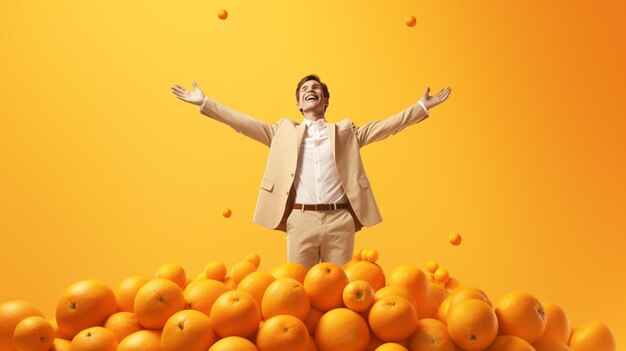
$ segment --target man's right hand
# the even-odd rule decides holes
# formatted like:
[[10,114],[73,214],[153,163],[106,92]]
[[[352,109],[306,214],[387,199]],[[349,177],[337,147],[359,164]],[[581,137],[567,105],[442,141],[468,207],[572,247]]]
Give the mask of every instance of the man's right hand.
[[176,95],[177,98],[186,102],[196,105],[200,106],[204,103],[205,96],[201,89],[198,86],[194,80],[192,84],[194,88],[193,90],[188,90],[183,87],[179,85],[175,85],[171,87],[172,93]]

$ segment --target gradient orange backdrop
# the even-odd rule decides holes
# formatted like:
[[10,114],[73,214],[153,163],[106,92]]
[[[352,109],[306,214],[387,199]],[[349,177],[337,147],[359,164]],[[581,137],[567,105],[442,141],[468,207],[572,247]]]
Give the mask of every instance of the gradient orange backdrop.
[[[252,224],[252,216],[268,149],[199,114],[196,108],[172,97],[169,86],[178,83],[188,87],[195,78],[206,94],[234,108],[272,123],[285,116],[300,120],[293,94],[298,79],[315,71],[329,84],[332,96],[327,118],[332,121],[350,117],[358,124],[387,117],[419,99],[427,85],[435,91],[451,85],[452,97],[425,121],[385,141],[364,148],[361,153],[385,222],[357,234],[357,247],[378,248],[385,271],[403,263],[424,267],[427,260],[436,259],[462,282],[483,288],[494,301],[508,291],[523,290],[564,307],[575,327],[596,320],[610,325],[622,346],[626,335],[626,258],[626,119],[626,2],[617,0],[599,2],[460,0],[363,2],[322,0],[313,2],[228,0],[171,2],[113,1],[13,1],[0,3],[0,236],[0,300],[25,299],[37,304],[51,318],[60,292],[70,283],[90,276],[113,285],[134,274],[152,276],[161,263],[179,262],[193,278],[209,261],[220,260],[230,266],[252,251],[260,253],[264,270],[285,260],[285,235]],[[446,238],[455,231],[464,237],[463,245],[453,248]],[[417,25],[411,29],[402,22],[405,16],[416,15]],[[231,13],[225,22],[216,17],[220,7]],[[226,207],[234,212],[229,220],[220,215]]]

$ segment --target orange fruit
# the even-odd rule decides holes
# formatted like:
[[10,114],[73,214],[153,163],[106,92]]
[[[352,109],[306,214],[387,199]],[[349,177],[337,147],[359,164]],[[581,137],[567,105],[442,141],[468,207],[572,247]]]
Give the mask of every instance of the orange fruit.
[[226,276],[227,270],[225,265],[222,262],[214,261],[207,264],[204,271],[205,277],[207,279],[212,279],[218,281],[223,281]]
[[374,350],[377,351],[407,351],[409,350],[405,347],[397,343],[386,343],[379,346]]
[[492,308],[481,300],[469,299],[457,303],[450,307],[447,316],[447,325],[449,334],[455,344],[467,351],[482,350],[492,343],[498,333],[498,320]]
[[90,279],[78,281],[66,288],[61,297],[57,302],[55,314],[59,332],[63,335],[72,338],[80,331],[90,327],[102,325],[107,318],[117,311],[117,303],[115,295],[112,289],[104,283],[97,280]]
[[418,308],[418,313],[420,308],[425,302],[427,291],[427,279],[425,273],[416,267],[407,265],[402,266],[399,266],[393,269],[389,275],[387,281],[387,286],[399,285],[408,288],[411,293]]
[[414,27],[416,24],[416,18],[413,16],[406,16],[404,20],[405,24],[409,27]]
[[[223,212],[223,216],[226,218],[230,218],[232,214],[232,211],[229,209],[225,209]],[[223,18],[219,17],[222,19],[225,19]]]
[[360,249],[359,250],[355,250],[353,253],[352,258],[353,261],[361,261],[362,259],[364,249]]
[[369,345],[369,329],[367,323],[360,315],[355,312],[345,308],[336,308],[325,313],[320,319],[315,330],[314,336],[316,345],[320,351],[362,351]]
[[237,287],[237,290],[245,291],[253,297],[259,306],[262,306],[262,301],[263,295],[265,291],[270,284],[276,280],[270,273],[262,271],[258,271],[251,273],[241,280]]
[[439,306],[436,313],[434,317],[439,320],[445,324],[447,324],[447,316],[452,300],[452,296],[450,295],[443,300]]
[[323,316],[324,312],[318,310],[312,307],[311,307],[309,312],[303,321],[307,328],[311,336],[314,335],[314,331],[320,318]]
[[568,317],[565,313],[562,308],[554,304],[548,303],[542,305],[546,314],[546,326],[544,331],[539,340],[551,338],[555,339],[564,343],[568,343],[570,334],[570,322]]
[[434,317],[439,307],[443,300],[449,296],[447,289],[443,286],[439,284],[430,282],[432,283],[428,283],[427,290],[427,297],[425,302],[419,312],[419,317],[421,318]]
[[258,254],[254,253],[249,253],[245,258],[246,261],[250,262],[255,266],[258,268],[260,265],[260,257]]
[[231,278],[237,286],[241,280],[251,273],[257,271],[257,267],[252,263],[248,261],[240,261],[233,266],[231,270]]
[[222,9],[221,8],[218,12],[218,18],[222,20],[223,20],[227,19],[228,15],[228,12],[226,10]]
[[116,351],[161,351],[161,330],[142,330],[129,335],[124,338],[119,344]]
[[30,302],[19,300],[11,301],[0,304],[0,350],[13,351],[15,350],[13,338],[15,328],[25,317],[34,316],[44,317],[43,313],[34,305]]
[[[498,335],[495,339],[492,344],[483,351],[503,351],[501,350],[510,351],[537,351],[528,342],[521,338],[511,335]],[[550,351],[556,351],[555,349]]]
[[414,307],[408,300],[400,296],[389,295],[381,298],[374,303],[370,309],[368,319],[370,328],[379,339],[386,342],[398,342],[409,338],[414,331],[418,323],[418,317]]
[[468,286],[460,286],[452,291],[451,295],[450,303],[450,307],[455,304],[462,301],[470,299],[474,299],[482,301],[489,305],[491,308],[492,304],[485,292],[477,288],[472,287]]
[[236,283],[232,277],[228,276],[229,277],[224,278],[223,283],[229,290],[236,290],[238,284]]
[[69,346],[70,348],[71,341],[64,339],[59,338],[55,338],[52,347],[47,351],[69,351]]
[[29,316],[19,322],[15,328],[13,338],[15,348],[19,351],[23,350],[34,351],[48,351],[53,345],[55,337],[53,328],[49,321],[42,317],[38,316]]
[[453,234],[452,233],[449,237],[449,241],[452,245],[456,246],[460,245],[462,241],[462,237],[457,233]]
[[378,260],[379,256],[378,252],[376,250],[372,249],[366,249],[368,250],[364,250],[362,253],[361,259],[368,262],[374,263]]
[[302,265],[298,263],[294,262],[285,262],[275,267],[270,270],[270,274],[271,274],[277,279],[284,277],[288,277],[294,279],[298,281],[302,284],[304,284],[304,280],[307,273],[307,269]]
[[192,282],[186,287],[183,293],[186,304],[185,308],[192,309],[202,312],[208,316],[210,313],[211,307],[217,298],[224,293],[230,290],[224,283],[210,279],[205,279]]
[[439,268],[439,264],[435,261],[433,260],[429,260],[426,265],[427,269],[428,272],[433,273]]
[[449,279],[449,273],[447,270],[447,269],[440,267],[435,271],[434,276],[435,280],[443,284],[446,284]]
[[449,277],[448,281],[445,284],[446,289],[450,289],[448,290],[454,289],[460,286],[461,284],[459,280],[457,278],[453,277]]
[[344,271],[349,281],[361,280],[365,280],[370,284],[374,291],[376,291],[384,287],[386,283],[384,273],[382,269],[376,264],[372,262],[368,261],[359,261],[345,268]]
[[81,331],[75,335],[70,344],[70,351],[91,351],[95,350],[102,351],[116,351],[118,343],[114,334],[109,330],[102,327],[97,326],[93,327],[90,327]]
[[445,326],[442,322],[432,319],[423,319],[419,321],[415,330],[408,340],[408,346],[410,350],[446,351],[456,351],[456,347],[449,335]]
[[183,292],[180,286],[168,279],[155,279],[148,282],[141,287],[137,293],[134,304],[134,309],[137,320],[145,329],[162,329],[169,317],[181,310],[185,307],[185,302]]
[[551,338],[543,338],[532,344],[532,345],[536,351],[572,351],[572,349],[565,343],[561,341]]
[[162,351],[178,351],[182,350],[189,351],[205,351],[217,341],[217,336],[214,331],[208,316],[196,310],[184,310],[176,313],[169,318],[163,328],[161,338],[161,347]]
[[147,282],[151,279],[145,277],[139,276],[132,276],[122,280],[114,290],[118,305],[118,311],[127,312],[134,312],[134,300],[138,290]]
[[343,307],[343,290],[349,281],[344,271],[338,265],[328,262],[323,262],[317,264],[310,268],[305,277],[304,282],[304,288],[310,297],[311,305],[315,308],[321,311],[328,311],[335,308]]
[[50,323],[52,327],[54,332],[55,338],[64,338],[59,334],[58,330],[58,326],[55,318],[53,318],[49,320],[49,324]]
[[265,319],[278,315],[291,315],[303,321],[308,314],[311,306],[309,296],[302,285],[297,281],[291,278],[280,278],[269,284],[263,295],[261,308],[262,314]]
[[519,292],[512,292],[503,296],[496,305],[495,312],[498,318],[500,335],[513,335],[521,338],[532,344],[540,338],[545,329],[546,321],[546,315],[542,305],[535,297],[527,293]]
[[432,318],[423,318],[418,321],[418,327],[429,328],[437,328],[447,332],[447,326],[442,322],[436,319]]
[[[310,336],[304,323],[299,319],[293,316],[287,315],[277,315],[267,319],[261,326],[256,337],[256,345],[260,351],[309,351]],[[282,278],[286,280],[291,278]]]
[[616,351],[616,342],[615,337],[610,329],[606,325],[599,323],[589,323],[580,327],[572,334],[569,346],[575,351]]
[[116,340],[119,342],[127,336],[138,331],[144,329],[137,320],[135,314],[131,312],[117,312],[110,316],[105,322],[103,326],[113,332],[116,337]]
[[258,329],[261,318],[260,314],[260,310],[253,297],[244,291],[233,290],[223,294],[216,299],[210,311],[210,319],[216,333],[222,338],[229,336],[240,336],[246,338],[252,337]]
[[400,296],[405,298],[412,304],[419,316],[419,312],[417,308],[418,308],[413,296],[408,288],[404,286],[394,285],[396,286],[387,286],[375,292],[375,301],[385,296],[389,295],[393,295]]
[[374,290],[368,282],[364,280],[356,280],[350,282],[344,289],[342,295],[343,301],[346,307],[356,312],[363,312],[369,309],[375,301],[375,294]]
[[244,338],[236,336],[231,336],[220,339],[207,351],[259,351],[255,344],[248,340]]
[[179,287],[184,288],[187,280],[186,275],[184,268],[180,265],[176,263],[167,263],[159,267],[156,274],[156,279],[167,279],[172,281],[178,285]]

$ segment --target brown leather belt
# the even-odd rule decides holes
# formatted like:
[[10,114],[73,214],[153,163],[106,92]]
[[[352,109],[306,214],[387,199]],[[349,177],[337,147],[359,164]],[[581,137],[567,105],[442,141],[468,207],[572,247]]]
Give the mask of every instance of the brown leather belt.
[[349,203],[331,204],[304,204],[294,203],[293,208],[294,209],[303,209],[307,211],[325,211],[341,209],[349,209],[350,207]]

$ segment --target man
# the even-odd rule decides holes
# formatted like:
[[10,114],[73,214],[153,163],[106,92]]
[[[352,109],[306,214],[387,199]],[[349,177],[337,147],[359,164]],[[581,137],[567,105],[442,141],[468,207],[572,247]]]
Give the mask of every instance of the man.
[[430,97],[428,87],[420,100],[399,113],[381,121],[376,121],[357,127],[348,119],[333,123],[325,121],[325,112],[328,106],[330,95],[327,87],[317,75],[308,75],[297,84],[296,95],[297,105],[304,118],[301,123],[284,118],[272,125],[236,111],[207,97],[194,81],[192,91],[176,85],[171,88],[176,97],[186,102],[201,106],[200,112],[231,127],[235,130],[270,147],[269,158],[262,181],[253,221],[267,228],[285,231],[287,236],[288,261],[301,263],[308,269],[320,261],[328,261],[341,266],[352,258],[355,232],[363,227],[377,224],[382,220],[360,157],[359,149],[367,144],[381,140],[425,119],[429,110],[445,101],[452,90],[447,88]]

